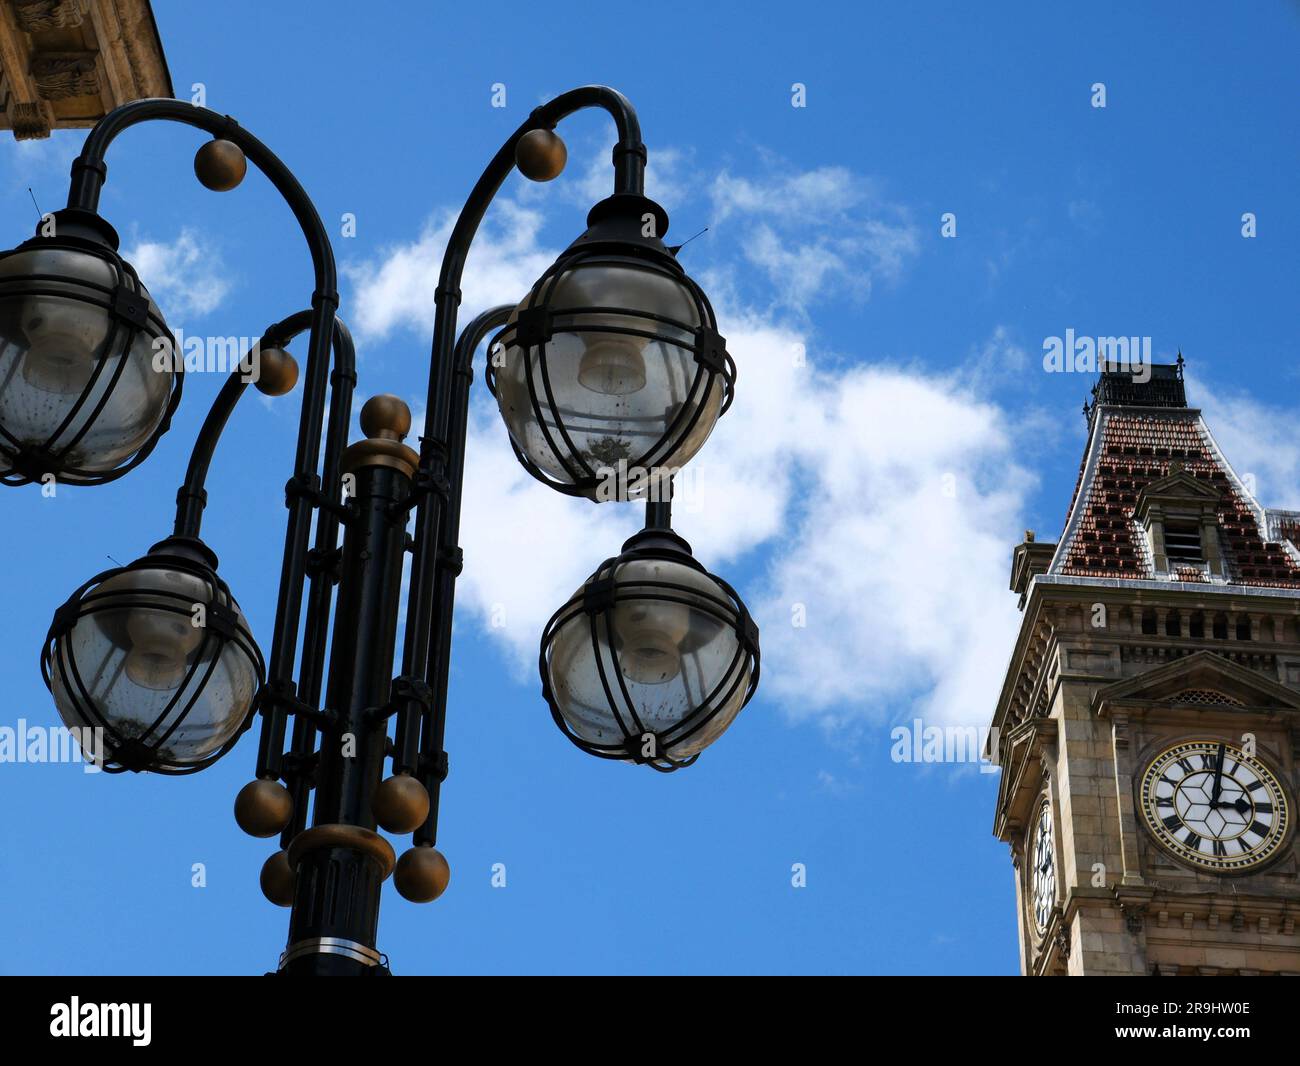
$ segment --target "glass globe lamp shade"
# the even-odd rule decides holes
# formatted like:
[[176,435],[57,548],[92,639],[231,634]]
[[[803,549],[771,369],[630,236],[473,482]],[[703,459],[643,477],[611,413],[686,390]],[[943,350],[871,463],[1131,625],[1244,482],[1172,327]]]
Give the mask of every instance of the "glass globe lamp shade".
[[42,670],[62,720],[72,730],[103,730],[97,743],[106,770],[147,770],[170,774],[191,773],[212,763],[229,749],[250,721],[253,704],[263,678],[262,658],[244,617],[226,585],[216,575],[216,557],[198,540],[174,537],[155,545],[148,555],[129,566],[104,572],[85,585],[57,612],[42,657]]
[[614,197],[593,209],[589,229],[534,286],[496,338],[487,376],[518,457],[529,472],[557,490],[598,500],[636,498],[668,478],[698,452],[730,402],[736,372],[707,299],[659,240],[641,237],[640,220],[662,210],[640,197]]
[[643,763],[665,772],[689,764],[728,728],[756,690],[759,668],[758,630],[732,587],[703,569],[692,557],[687,543],[668,530],[646,530],[629,540],[620,556],[605,562],[551,619],[543,635],[540,662],[543,690],[557,725],[579,748],[599,757]]
[[173,340],[159,310],[130,266],[116,254],[117,235],[101,220],[84,212],[58,212],[50,222],[56,236],[39,236],[0,256],[0,482],[22,485],[50,474],[67,483],[92,484],[114,479],[142,461],[165,430],[180,395],[183,370],[178,360],[155,358],[172,354]]

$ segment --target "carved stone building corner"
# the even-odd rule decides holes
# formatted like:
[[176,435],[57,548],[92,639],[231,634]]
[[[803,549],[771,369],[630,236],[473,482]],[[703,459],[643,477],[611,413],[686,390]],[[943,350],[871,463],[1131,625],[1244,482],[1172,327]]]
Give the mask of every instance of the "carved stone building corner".
[[46,138],[53,129],[88,128],[116,106],[139,98],[173,96],[172,82],[151,5],[147,0],[0,0],[0,129],[10,129],[17,140]]

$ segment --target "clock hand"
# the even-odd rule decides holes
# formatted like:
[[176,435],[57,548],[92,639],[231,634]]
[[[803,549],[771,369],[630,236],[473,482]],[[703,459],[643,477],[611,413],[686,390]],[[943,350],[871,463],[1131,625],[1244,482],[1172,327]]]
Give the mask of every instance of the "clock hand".
[[1224,765],[1226,750],[1226,742],[1220,742],[1217,750],[1215,775],[1211,798],[1211,806],[1217,805],[1221,791],[1223,766]]

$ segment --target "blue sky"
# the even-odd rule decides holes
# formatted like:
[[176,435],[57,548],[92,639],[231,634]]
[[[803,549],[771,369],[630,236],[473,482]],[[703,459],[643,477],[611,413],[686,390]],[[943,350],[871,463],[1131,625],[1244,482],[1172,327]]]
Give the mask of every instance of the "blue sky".
[[[890,760],[890,728],[899,722],[984,723],[991,713],[1018,616],[1006,586],[1011,548],[1026,527],[1057,537],[1082,452],[1088,375],[1043,372],[1043,339],[1064,334],[1150,336],[1157,359],[1186,355],[1192,391],[1238,472],[1254,474],[1265,505],[1300,508],[1295,331],[1298,5],[1091,4],[1072,12],[1034,5],[658,4],[646,26],[604,5],[556,4],[538,29],[534,5],[390,5],[375,19],[344,3],[199,5],[154,3],[178,96],[203,83],[209,107],[235,115],[293,167],[336,235],[344,212],[356,215],[356,236],[334,242],[344,277],[342,312],[359,334],[360,395],[391,391],[422,407],[437,253],[448,222],[497,145],[539,101],[580,83],[611,83],[637,104],[650,154],[649,192],[668,208],[677,240],[710,226],[682,258],[713,295],[740,374],[736,402],[699,459],[699,497],[678,509],[678,526],[705,563],[733,582],[763,621],[764,681],[758,697],[694,769],[668,776],[582,757],[552,726],[530,661],[541,621],[638,522],[634,511],[553,497],[516,469],[479,381],[470,466],[440,844],[454,873],[446,896],[420,908],[386,892],[379,942],[399,972],[1013,973],[1017,967],[1011,863],[989,833],[998,777],[967,765],[907,765]],[[11,816],[0,831],[0,892],[9,913],[3,970],[22,973],[261,972],[283,948],[287,914],[261,899],[256,874],[270,847],[237,831],[230,806],[256,755],[252,739],[193,779],[85,775],[77,765],[0,765]],[[257,174],[232,194],[207,193],[192,178],[193,130],[161,124],[131,131],[114,146],[102,207],[174,327],[196,336],[250,336],[309,301],[311,273],[291,216]],[[36,660],[53,609],[94,571],[136,557],[168,531],[189,445],[221,378],[195,374],[174,427],[147,464],[112,487],[4,494],[9,603],[0,624],[5,699],[0,725],[54,720]],[[239,410],[214,464],[205,534],[264,648],[269,648],[297,395]],[[606,193],[609,122],[591,113],[565,123],[570,171],[546,187],[509,180],[465,276],[467,310],[516,298],[582,227],[586,206]],[[37,212],[61,206],[80,133],[31,145],[0,139],[0,237],[9,246],[31,235]],[[208,886],[191,888],[191,864],[204,863]],[[956,214],[957,237],[940,236],[943,213]],[[506,85],[507,108],[491,107],[492,84]],[[1259,235],[1242,238],[1243,213],[1255,213]],[[793,864],[806,864],[807,888],[791,887]],[[806,85],[807,107],[791,107],[793,83]],[[490,886],[494,863],[506,865],[507,887]],[[1090,106],[1095,82],[1106,85],[1106,108]]]

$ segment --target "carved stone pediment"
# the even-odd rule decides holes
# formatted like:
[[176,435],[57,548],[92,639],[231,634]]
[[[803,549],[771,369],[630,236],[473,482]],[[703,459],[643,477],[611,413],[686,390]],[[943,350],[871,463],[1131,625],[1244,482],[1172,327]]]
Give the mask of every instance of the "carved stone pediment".
[[1191,503],[1215,503],[1222,497],[1222,490],[1206,479],[1195,477],[1183,470],[1177,470],[1169,475],[1154,481],[1145,486],[1138,495],[1135,516],[1140,522],[1147,508],[1156,501],[1170,503],[1184,502]]
[[1145,702],[1155,704],[1178,704],[1180,695],[1189,706],[1206,706],[1206,693],[1216,693],[1226,697],[1220,705],[1223,709],[1249,712],[1262,710],[1300,715],[1300,694],[1250,669],[1213,652],[1201,650],[1136,676],[1101,688],[1093,696],[1092,707],[1095,713],[1105,713],[1106,706],[1122,703]]

